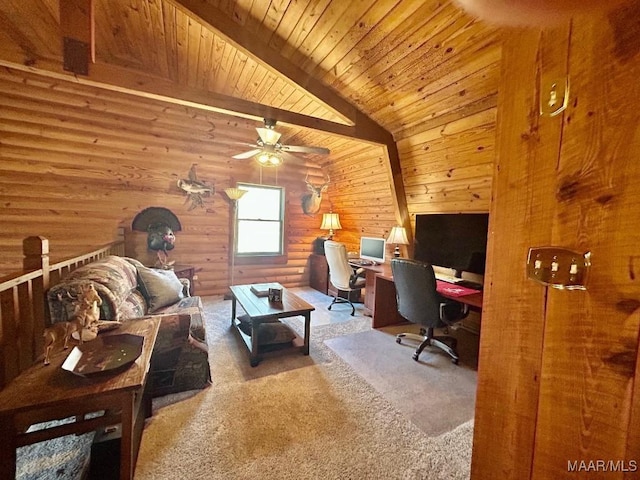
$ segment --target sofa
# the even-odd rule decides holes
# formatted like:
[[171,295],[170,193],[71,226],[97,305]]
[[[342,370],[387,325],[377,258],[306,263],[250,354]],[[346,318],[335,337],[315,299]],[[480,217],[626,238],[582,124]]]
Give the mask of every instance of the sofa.
[[63,278],[46,293],[51,323],[67,321],[74,316],[74,302],[82,285],[93,284],[102,301],[100,308],[100,328],[109,328],[109,321],[122,322],[149,316],[160,316],[161,323],[151,361],[152,395],[157,396],[189,390],[200,389],[210,385],[211,379],[201,297],[189,296],[188,283],[177,278],[173,271],[150,268],[131,258],[116,256],[110,256],[78,268]]

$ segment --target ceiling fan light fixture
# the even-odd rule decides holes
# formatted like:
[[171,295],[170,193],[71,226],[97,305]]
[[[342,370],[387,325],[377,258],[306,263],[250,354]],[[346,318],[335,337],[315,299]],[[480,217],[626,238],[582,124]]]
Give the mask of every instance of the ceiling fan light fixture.
[[262,166],[267,167],[275,167],[280,166],[283,162],[282,156],[275,152],[268,152],[264,151],[255,156],[256,161]]
[[256,128],[260,138],[264,143],[274,145],[277,143],[281,136],[281,134],[270,128]]

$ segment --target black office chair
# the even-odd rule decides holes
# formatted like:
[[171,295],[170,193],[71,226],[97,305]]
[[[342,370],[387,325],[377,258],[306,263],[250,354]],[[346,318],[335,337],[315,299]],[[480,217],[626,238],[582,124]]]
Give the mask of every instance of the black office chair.
[[456,350],[457,342],[455,338],[447,336],[434,336],[434,328],[450,326],[468,315],[468,306],[442,297],[436,292],[436,281],[433,268],[430,264],[408,259],[395,258],[390,261],[395,285],[398,308],[400,315],[410,322],[421,325],[420,335],[409,333],[401,333],[396,336],[397,343],[401,343],[403,338],[407,338],[421,342],[412,357],[416,362],[424,348],[429,345],[437,347],[449,354],[454,364],[458,364],[459,358]]
[[[337,303],[348,303],[352,309],[351,315],[355,315],[355,307],[353,304],[354,299],[360,297],[361,290],[365,285],[365,279],[363,276],[363,269],[354,270],[349,263],[346,248],[344,244],[337,242],[328,240],[324,243],[325,255],[329,268],[329,281],[338,290],[327,310],[331,310],[332,306]],[[341,291],[344,296],[341,297]]]

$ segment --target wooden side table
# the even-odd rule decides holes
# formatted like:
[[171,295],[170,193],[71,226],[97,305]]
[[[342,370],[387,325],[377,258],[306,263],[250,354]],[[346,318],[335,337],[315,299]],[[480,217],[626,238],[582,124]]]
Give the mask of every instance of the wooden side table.
[[195,275],[195,267],[191,265],[182,265],[178,264],[173,266],[174,272],[178,278],[185,278],[189,280],[191,288],[190,289],[190,293],[193,297],[195,289],[194,279]]
[[[144,336],[143,350],[138,359],[125,370],[119,373],[106,373],[82,378],[60,368],[71,350],[60,351],[51,356],[51,364],[45,367],[41,361],[22,373],[0,392],[0,430],[3,436],[0,446],[0,478],[15,478],[16,468],[16,448],[73,433],[79,434],[114,425],[122,424],[120,459],[120,479],[133,478],[145,417],[151,413],[151,398],[147,383],[151,357],[160,325],[159,317],[125,322],[119,329],[101,335],[126,333]],[[29,426],[43,422],[65,419],[75,417],[73,422],[27,433]],[[88,414],[103,411],[104,415],[94,418],[87,418]]]

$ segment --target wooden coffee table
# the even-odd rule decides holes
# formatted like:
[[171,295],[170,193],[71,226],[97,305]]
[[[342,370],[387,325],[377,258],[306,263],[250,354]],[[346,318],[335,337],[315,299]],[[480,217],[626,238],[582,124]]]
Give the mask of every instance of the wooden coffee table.
[[[120,479],[132,479],[134,472],[145,417],[151,414],[151,398],[146,388],[151,357],[160,324],[159,317],[124,322],[120,328],[100,335],[127,333],[144,336],[143,350],[138,359],[125,370],[118,373],[99,373],[92,376],[81,377],[60,368],[71,350],[60,351],[51,356],[51,364],[45,367],[41,361],[19,375],[0,392],[0,430],[2,437],[0,444],[0,478],[15,478],[16,468],[16,448],[42,441],[74,433],[79,434],[118,424],[122,425],[120,461]],[[32,424],[75,417],[73,422],[30,432],[26,431]],[[87,414],[104,411],[104,415],[94,418],[87,418]]]
[[[252,367],[257,366],[264,354],[273,351],[287,349],[298,349],[305,355],[309,355],[309,337],[311,313],[315,308],[290,291],[278,284],[282,291],[282,303],[270,303],[267,297],[258,297],[251,290],[251,285],[231,286],[232,300],[232,311],[231,322],[242,338],[250,353],[250,363]],[[293,316],[303,316],[305,320],[304,339],[296,336],[290,345],[282,346],[265,346],[259,347],[257,331],[258,327],[261,323]],[[237,302],[245,311],[251,324],[251,336],[246,335],[239,327],[240,322],[236,317]]]

